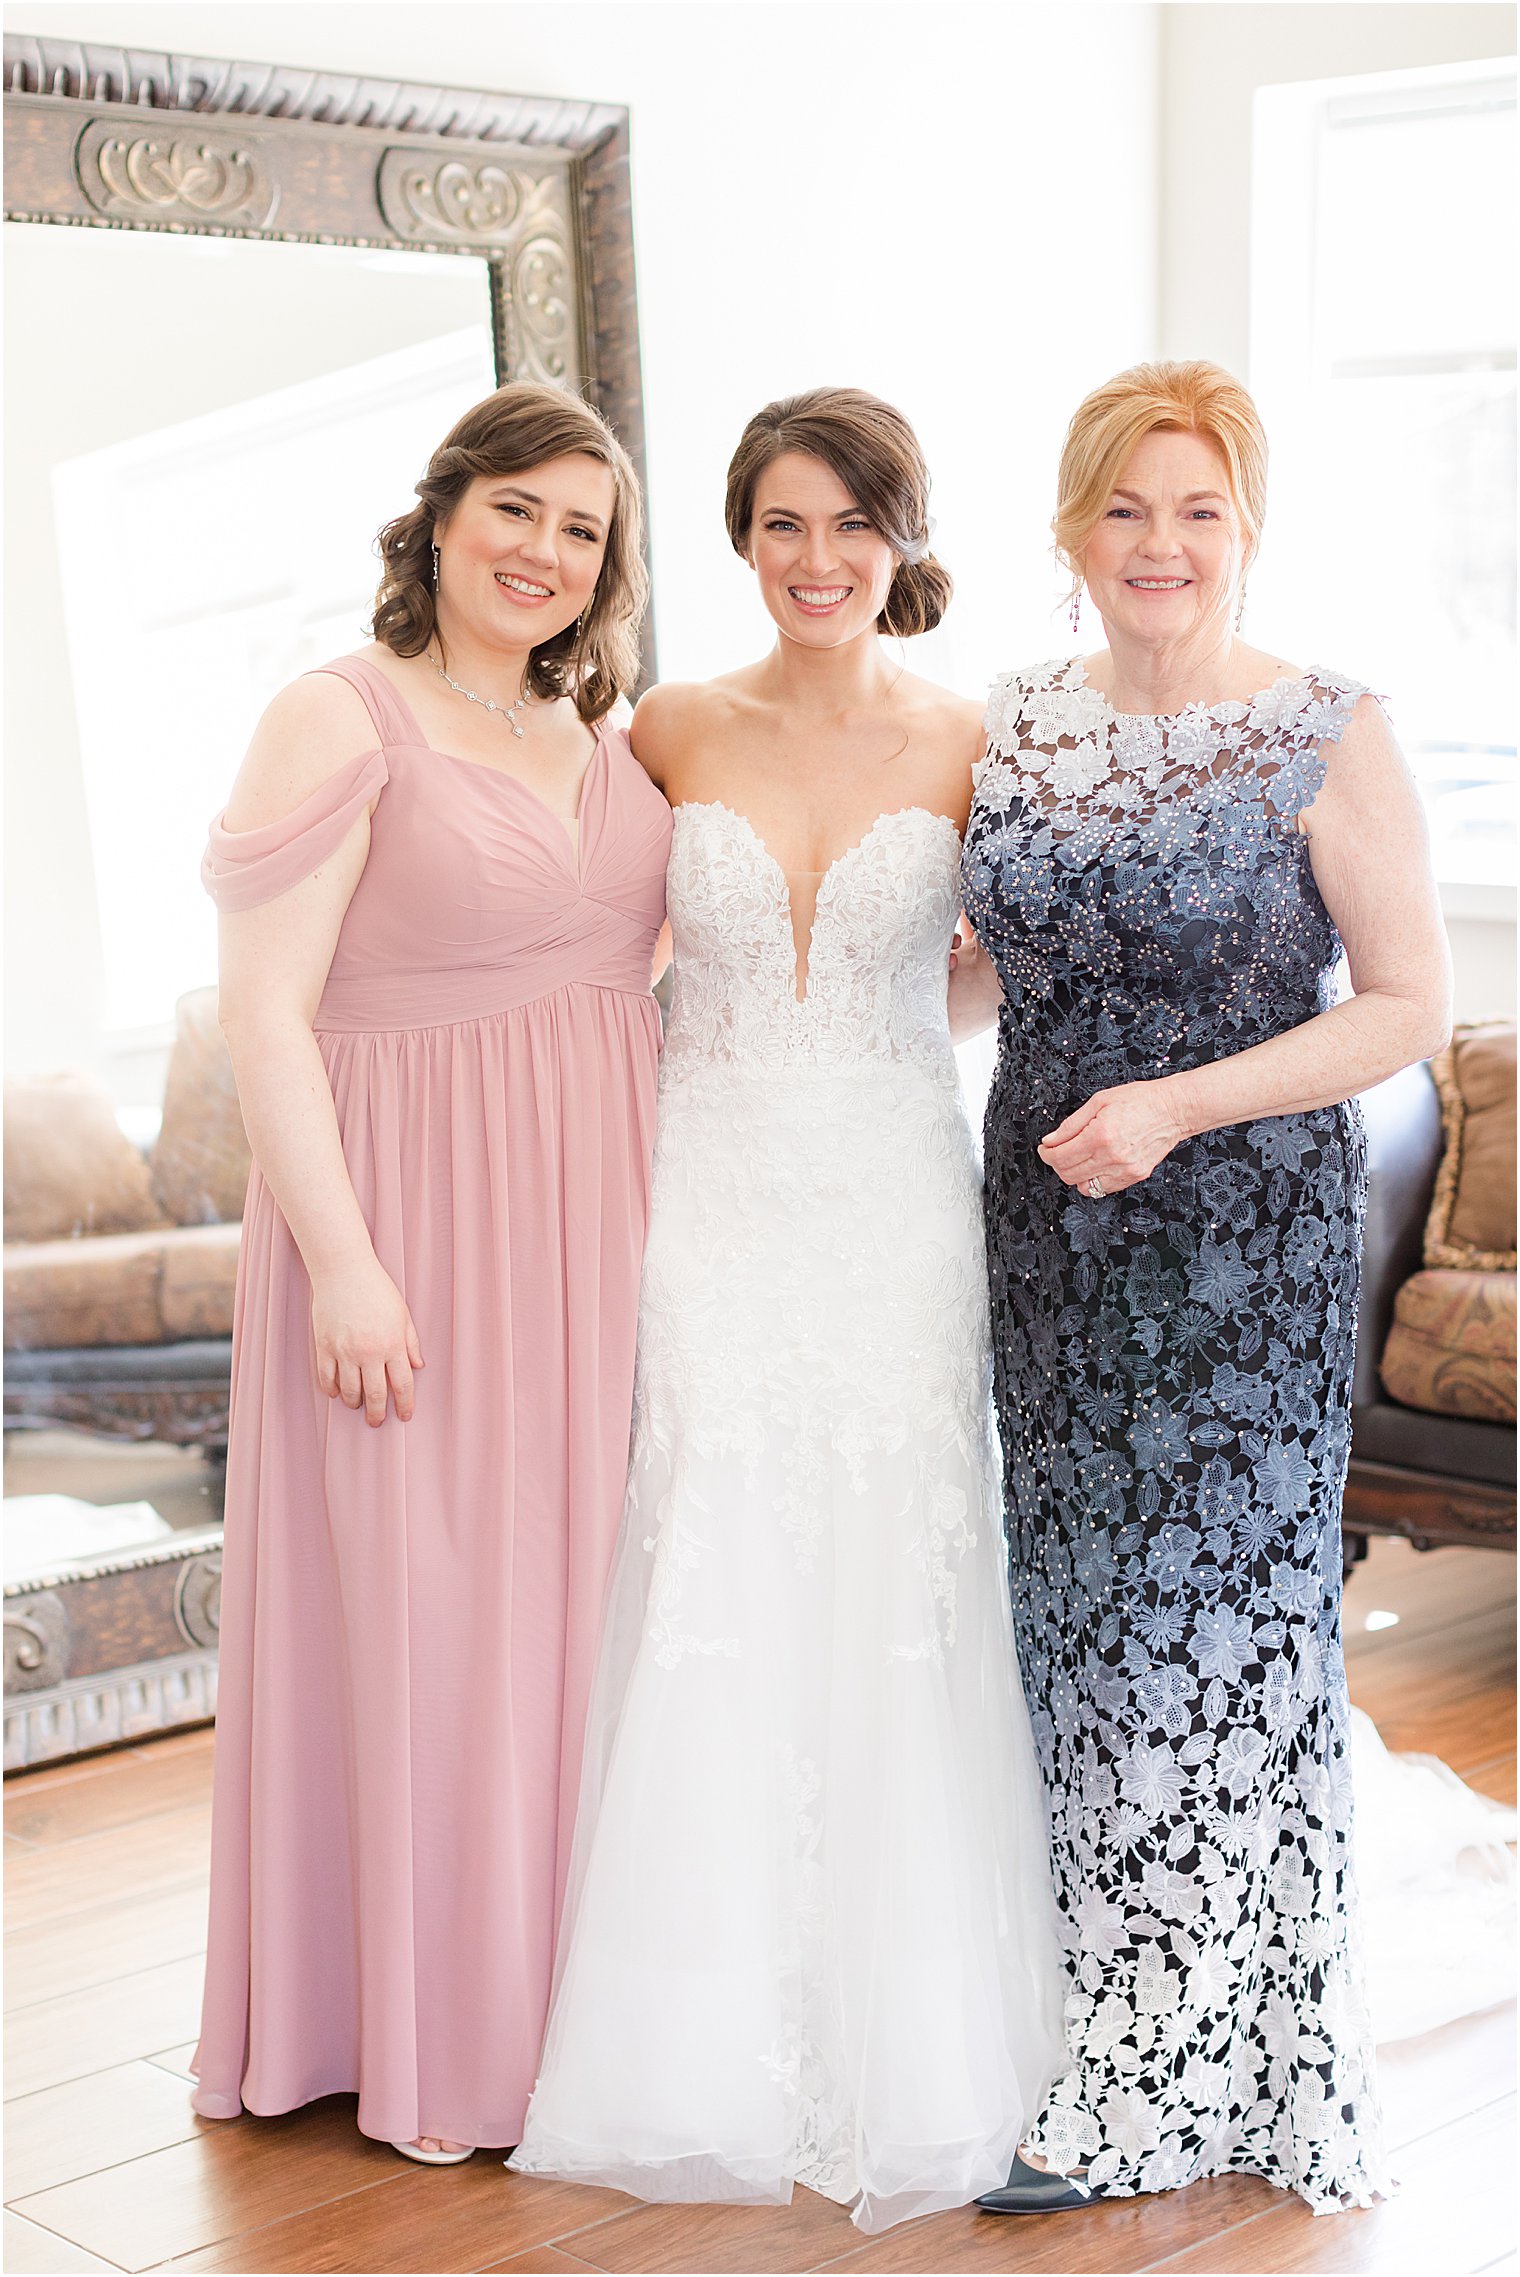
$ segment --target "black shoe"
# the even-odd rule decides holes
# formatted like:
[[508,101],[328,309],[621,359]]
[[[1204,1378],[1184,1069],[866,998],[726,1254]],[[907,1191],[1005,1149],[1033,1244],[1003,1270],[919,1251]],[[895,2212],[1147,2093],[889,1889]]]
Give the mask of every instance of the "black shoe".
[[1102,2187],[1088,2184],[1084,2179],[1036,2169],[1015,2155],[1006,2185],[979,2196],[974,2203],[981,2209],[995,2215],[1039,2214],[1083,2208],[1104,2196]]

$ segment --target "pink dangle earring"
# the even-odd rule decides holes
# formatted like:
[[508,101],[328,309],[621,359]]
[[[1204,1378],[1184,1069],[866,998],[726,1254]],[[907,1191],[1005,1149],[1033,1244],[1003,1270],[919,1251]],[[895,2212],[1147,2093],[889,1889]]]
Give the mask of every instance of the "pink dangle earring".
[[1079,579],[1072,593],[1070,608],[1070,620],[1073,639],[1079,634],[1083,585]]

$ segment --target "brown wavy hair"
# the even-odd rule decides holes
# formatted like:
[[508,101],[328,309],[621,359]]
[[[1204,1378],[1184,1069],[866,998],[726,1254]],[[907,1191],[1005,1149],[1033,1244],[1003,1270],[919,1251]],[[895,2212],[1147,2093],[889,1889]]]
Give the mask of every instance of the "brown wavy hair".
[[929,475],[917,437],[900,410],[864,391],[846,388],[821,388],[769,403],[747,423],[728,470],[725,517],[731,543],[747,559],[760,474],[779,457],[798,451],[829,467],[901,559],[877,622],[877,630],[907,636],[929,631],[940,622],[954,590],[950,574],[929,550]]
[[386,523],[376,540],[383,567],[372,618],[372,635],[402,657],[422,653],[438,628],[431,548],[473,480],[519,474],[561,455],[583,453],[612,470],[614,498],[602,568],[584,616],[532,650],[524,685],[537,698],[571,697],[582,720],[593,726],[637,683],[640,667],[639,634],[648,601],[648,576],[643,562],[643,502],[633,465],[607,422],[586,402],[552,385],[514,381],[467,410],[434,452],[415,488],[420,504]]

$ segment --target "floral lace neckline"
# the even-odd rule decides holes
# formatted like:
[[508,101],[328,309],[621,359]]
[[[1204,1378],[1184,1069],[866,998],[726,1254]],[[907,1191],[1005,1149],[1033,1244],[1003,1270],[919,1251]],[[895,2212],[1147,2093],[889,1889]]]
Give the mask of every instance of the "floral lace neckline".
[[1158,796],[1167,784],[1187,795],[1219,796],[1249,763],[1265,792],[1281,805],[1278,792],[1295,801],[1294,812],[1313,799],[1325,763],[1312,755],[1325,740],[1337,740],[1363,687],[1315,668],[1284,675],[1248,699],[1233,698],[1168,714],[1121,713],[1087,679],[1084,659],[1068,658],[1006,676],[994,684],[985,717],[987,751],[975,776],[979,798],[991,810],[1005,813],[1016,797],[1035,795],[1084,808],[1101,787],[1111,811],[1133,814],[1144,798]]
[[1246,698],[1222,699],[1209,706],[1197,700],[1174,712],[1138,713],[1119,711],[1103,692],[1088,682],[1085,659],[1076,656],[1068,661],[1055,684],[1084,692],[1101,705],[1114,722],[1153,722],[1160,726],[1195,717],[1216,718],[1227,724],[1249,717],[1252,711],[1282,690],[1293,687],[1311,687],[1322,682],[1325,676],[1315,667],[1283,674]]

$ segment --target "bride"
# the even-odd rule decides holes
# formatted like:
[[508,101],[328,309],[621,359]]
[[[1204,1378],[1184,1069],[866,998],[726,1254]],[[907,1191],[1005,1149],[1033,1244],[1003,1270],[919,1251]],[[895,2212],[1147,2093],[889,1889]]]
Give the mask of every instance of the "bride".
[[651,1232],[643,1276],[631,1476],[606,1617],[549,2035],[515,2170],[615,2185],[646,2199],[786,2202],[796,2182],[849,2206],[863,2231],[967,2201],[1005,2175],[1023,2125],[1061,2063],[1060,1990],[1040,1792],[1013,1650],[989,1422],[987,1299],[977,1165],[952,1052],[945,973],[959,911],[958,852],[982,745],[978,709],[902,670],[876,636],[929,630],[950,598],[950,578],[928,551],[927,476],[913,431],[888,404],[831,388],[769,405],[746,428],[728,474],[727,529],[756,574],[779,637],[764,661],[704,686],[661,686],[638,707],[634,749],[676,811],[669,888],[676,975],[660,1081]]

